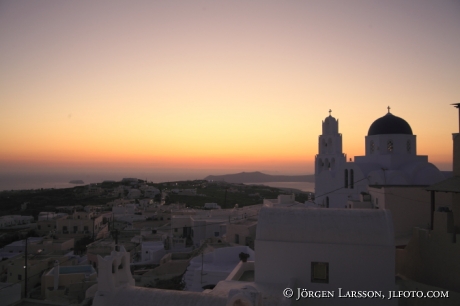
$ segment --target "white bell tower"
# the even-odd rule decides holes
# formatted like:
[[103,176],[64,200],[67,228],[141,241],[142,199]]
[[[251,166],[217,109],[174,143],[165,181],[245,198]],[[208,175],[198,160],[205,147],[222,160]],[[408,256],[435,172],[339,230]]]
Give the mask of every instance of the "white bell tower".
[[329,110],[330,115],[322,122],[322,133],[319,137],[318,148],[318,153],[315,158],[315,176],[323,171],[334,171],[337,169],[337,165],[346,162],[345,156],[342,151],[342,135],[338,131],[338,120],[331,116],[331,110]]
[[[324,171],[330,174],[326,176],[332,176],[343,175],[342,170],[346,162],[346,156],[342,151],[342,134],[339,133],[338,124],[338,120],[331,116],[331,110],[329,110],[329,115],[322,123],[322,133],[319,137],[318,144],[318,153],[315,157],[315,202],[319,204],[325,201],[322,196],[325,192],[331,191],[327,187],[324,180],[320,177],[325,175]],[[324,206],[329,207],[327,199]]]

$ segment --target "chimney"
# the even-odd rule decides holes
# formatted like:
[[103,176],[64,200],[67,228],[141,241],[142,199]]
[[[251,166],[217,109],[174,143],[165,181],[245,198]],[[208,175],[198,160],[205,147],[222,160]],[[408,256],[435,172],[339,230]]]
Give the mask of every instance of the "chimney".
[[454,103],[456,104],[451,104],[454,105],[459,111],[459,130],[457,133],[453,133],[453,175],[456,176],[460,176],[460,103]]
[[[457,104],[453,104],[459,111],[459,130],[457,133],[453,133],[453,177],[460,176],[460,103],[455,103]],[[452,207],[453,215],[454,219],[455,233],[460,233],[460,193],[452,193]]]

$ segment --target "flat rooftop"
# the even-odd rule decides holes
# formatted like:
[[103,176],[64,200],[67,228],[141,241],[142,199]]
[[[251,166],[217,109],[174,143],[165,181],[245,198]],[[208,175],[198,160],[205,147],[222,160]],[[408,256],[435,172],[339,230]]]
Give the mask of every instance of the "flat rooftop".
[[[83,265],[79,266],[63,266],[59,267],[59,273],[60,275],[71,274],[91,274],[96,273],[95,269],[90,265]],[[54,271],[54,268],[47,273],[47,275],[53,275]]]

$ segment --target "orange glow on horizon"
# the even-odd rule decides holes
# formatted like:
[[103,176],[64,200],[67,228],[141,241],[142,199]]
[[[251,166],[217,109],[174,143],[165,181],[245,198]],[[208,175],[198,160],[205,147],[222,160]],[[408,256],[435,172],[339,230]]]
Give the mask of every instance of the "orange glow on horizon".
[[134,4],[116,0],[109,3],[65,2],[55,3],[47,0],[39,11],[32,2],[17,0],[4,5],[0,11],[0,38],[2,42],[2,59],[0,63],[0,172],[20,168],[80,168],[217,169],[230,172],[259,170],[297,174],[313,173],[322,121],[330,113],[339,120],[339,131],[343,136],[343,151],[349,159],[364,154],[364,138],[372,122],[386,113],[389,104],[393,114],[407,120],[417,138],[417,155],[428,155],[430,161],[443,170],[452,170],[452,133],[458,132],[458,114],[449,104],[458,102],[460,38],[458,34],[460,5],[456,2],[411,1],[401,2],[352,2],[334,1],[334,5],[316,1],[294,1],[286,3],[258,1],[211,2],[207,1],[179,2],[140,1]]

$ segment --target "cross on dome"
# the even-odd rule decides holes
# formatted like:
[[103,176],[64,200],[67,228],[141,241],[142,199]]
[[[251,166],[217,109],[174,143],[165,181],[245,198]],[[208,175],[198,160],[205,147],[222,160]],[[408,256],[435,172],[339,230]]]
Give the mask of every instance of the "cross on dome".
[[390,113],[390,109],[391,109],[389,105],[387,108],[388,109],[388,113]]

